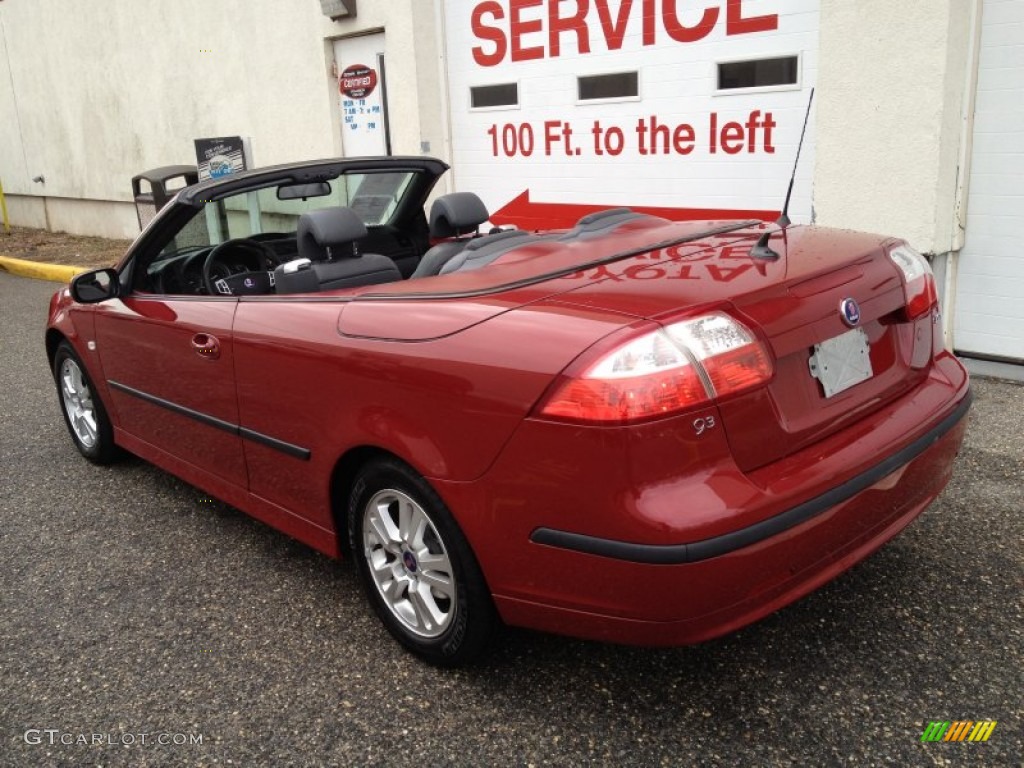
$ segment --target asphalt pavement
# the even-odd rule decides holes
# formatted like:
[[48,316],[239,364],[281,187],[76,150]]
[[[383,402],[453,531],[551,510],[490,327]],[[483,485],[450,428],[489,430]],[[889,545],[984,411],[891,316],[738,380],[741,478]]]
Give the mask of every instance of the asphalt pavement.
[[[658,650],[601,645],[523,631],[506,631],[484,664],[458,671],[436,670],[401,652],[370,613],[350,564],[331,560],[137,459],[99,469],[77,455],[61,419],[42,344],[47,301],[56,284],[0,275],[0,766],[166,765],[641,766],[1022,765],[1024,671],[1021,600],[1024,577],[1024,385],[977,379],[971,427],[951,485],[918,521],[870,559],[809,597],[740,632],[696,647]],[[936,720],[995,720],[997,725],[986,743],[921,743],[924,727]]]

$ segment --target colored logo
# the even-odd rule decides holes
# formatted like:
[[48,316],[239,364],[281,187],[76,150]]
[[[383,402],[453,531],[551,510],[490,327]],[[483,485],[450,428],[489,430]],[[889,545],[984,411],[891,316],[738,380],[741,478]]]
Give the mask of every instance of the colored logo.
[[921,736],[921,742],[961,742],[965,741],[974,742],[988,741],[998,721],[931,721]]
[[853,298],[845,298],[840,303],[840,313],[845,323],[850,327],[854,327],[859,324],[861,317],[861,312],[858,304]]
[[221,178],[231,175],[234,169],[230,158],[224,155],[217,154],[209,159],[209,169],[210,177],[214,179]]
[[403,555],[403,563],[407,571],[411,573],[415,573],[417,569],[417,562],[414,556],[411,552],[406,551]]
[[339,89],[342,94],[351,99],[362,99],[368,97],[374,90],[379,79],[375,70],[364,65],[357,64],[348,67],[342,72],[339,78]]

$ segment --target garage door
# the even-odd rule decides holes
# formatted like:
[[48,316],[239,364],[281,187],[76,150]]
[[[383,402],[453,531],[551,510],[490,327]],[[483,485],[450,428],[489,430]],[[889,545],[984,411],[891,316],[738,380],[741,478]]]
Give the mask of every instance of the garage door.
[[961,254],[957,282],[954,344],[959,353],[1024,364],[1024,155],[1024,3],[1019,0],[984,0],[977,96],[965,247]]
[[[526,227],[571,226],[579,216],[600,208],[627,206],[677,219],[775,217],[781,208],[817,69],[820,0],[714,0],[685,4],[672,0],[548,0],[448,0],[443,4],[455,186],[481,195],[492,214],[492,222]],[[814,119],[812,114],[791,209],[794,221],[809,221],[811,214],[811,177],[814,166]]]

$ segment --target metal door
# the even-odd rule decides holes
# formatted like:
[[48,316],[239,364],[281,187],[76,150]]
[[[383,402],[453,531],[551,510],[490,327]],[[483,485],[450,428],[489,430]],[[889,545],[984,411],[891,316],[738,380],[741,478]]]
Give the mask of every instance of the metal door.
[[956,289],[954,339],[955,349],[962,354],[1007,362],[1024,363],[1024,257],[1020,245],[1020,230],[1024,220],[1024,96],[1024,3],[996,0],[984,0],[965,245],[959,260]]
[[385,39],[384,32],[334,41],[334,52],[337,77],[337,97],[340,111],[343,153],[347,157],[391,155],[391,145],[388,117],[385,63]]

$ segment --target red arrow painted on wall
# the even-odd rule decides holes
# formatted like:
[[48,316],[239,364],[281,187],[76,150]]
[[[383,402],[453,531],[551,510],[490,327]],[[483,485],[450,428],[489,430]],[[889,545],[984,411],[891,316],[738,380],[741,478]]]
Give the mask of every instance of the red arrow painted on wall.
[[[497,225],[514,225],[525,230],[552,229],[568,229],[573,227],[581,217],[615,206],[605,205],[553,203],[531,201],[529,188],[491,214],[490,221]],[[637,212],[677,221],[708,220],[737,220],[754,219],[770,221],[778,217],[780,211],[725,209],[654,207],[631,205],[627,207]]]

